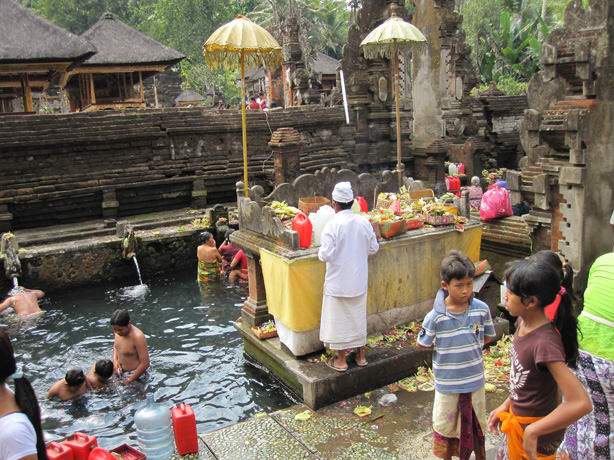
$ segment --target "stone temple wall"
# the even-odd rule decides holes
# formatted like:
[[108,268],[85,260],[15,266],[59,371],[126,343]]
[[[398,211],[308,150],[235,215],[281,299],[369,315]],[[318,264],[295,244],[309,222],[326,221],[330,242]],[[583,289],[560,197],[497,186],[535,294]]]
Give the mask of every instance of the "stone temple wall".
[[534,250],[544,248],[560,252],[576,271],[576,288],[582,292],[591,263],[600,255],[611,250],[614,239],[608,221],[614,207],[614,193],[611,185],[614,172],[614,132],[611,127],[614,113],[614,3],[606,0],[591,0],[589,9],[583,7],[580,0],[572,0],[566,8],[564,27],[551,32],[542,49],[542,61],[544,69],[536,74],[529,83],[528,94],[529,107],[526,111],[521,131],[521,141],[527,156],[522,161],[522,172],[507,174],[513,200],[525,199],[534,207],[525,218],[532,231]]
[[[198,108],[181,109],[138,110],[1,118],[0,123],[0,231],[68,223],[101,218],[113,218],[191,206],[200,207],[210,203],[235,201],[235,183],[243,178],[243,161],[240,111],[221,111]],[[352,167],[349,157],[353,150],[354,129],[345,125],[343,109],[339,107],[327,108],[312,106],[247,114],[248,166],[250,185],[260,184],[269,190],[273,184],[273,159],[269,143],[272,131],[282,127],[292,127],[299,131],[303,145],[301,156],[301,172],[312,172],[323,167]]]

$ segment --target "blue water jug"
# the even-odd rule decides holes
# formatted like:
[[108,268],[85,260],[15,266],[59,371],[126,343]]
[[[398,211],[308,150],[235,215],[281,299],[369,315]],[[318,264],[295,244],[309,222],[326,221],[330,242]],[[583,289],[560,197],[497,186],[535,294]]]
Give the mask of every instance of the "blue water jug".
[[166,460],[172,456],[174,452],[174,443],[171,422],[170,410],[166,405],[155,402],[152,394],[148,394],[146,404],[135,413],[134,419],[140,447],[148,460]]

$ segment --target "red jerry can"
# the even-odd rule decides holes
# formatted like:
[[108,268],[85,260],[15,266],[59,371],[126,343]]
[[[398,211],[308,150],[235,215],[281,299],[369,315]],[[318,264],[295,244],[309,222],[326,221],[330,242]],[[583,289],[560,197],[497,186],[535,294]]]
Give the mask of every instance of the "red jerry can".
[[292,222],[292,230],[298,232],[299,236],[299,246],[302,248],[308,248],[311,244],[312,232],[313,230],[311,221],[307,217],[303,212],[297,213]]
[[368,206],[366,201],[364,197],[360,196],[355,197],[355,199],[359,204],[361,212],[368,212]]
[[458,174],[465,174],[465,167],[464,163],[459,163],[458,166]]
[[54,442],[50,442],[46,449],[47,456],[49,460],[74,460],[74,454],[71,448],[67,446],[60,443]]
[[199,451],[195,416],[191,406],[182,403],[176,408],[171,408],[171,414],[174,434],[175,442],[179,455],[185,455],[189,453],[195,453]]
[[69,447],[73,451],[74,455],[74,460],[88,460],[89,455],[92,450],[97,446],[97,441],[96,437],[90,436],[80,432],[75,432],[73,438],[63,441],[62,444]]
[[91,451],[89,455],[88,460],[116,460],[116,457],[110,452],[104,449],[97,447]]

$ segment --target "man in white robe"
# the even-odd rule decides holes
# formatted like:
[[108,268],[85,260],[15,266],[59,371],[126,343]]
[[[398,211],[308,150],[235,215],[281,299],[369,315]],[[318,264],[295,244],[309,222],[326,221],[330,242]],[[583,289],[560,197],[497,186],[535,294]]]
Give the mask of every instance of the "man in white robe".
[[349,368],[346,359],[346,350],[356,348],[355,362],[359,366],[367,366],[367,361],[364,352],[367,336],[367,316],[368,256],[377,253],[379,246],[372,225],[365,217],[353,213],[350,209],[355,199],[350,182],[341,182],[336,184],[332,194],[332,203],[336,212],[335,217],[327,224],[322,233],[318,256],[321,261],[326,262],[326,270],[320,330],[320,339],[328,349],[336,350],[336,355],[327,362],[328,366],[340,372],[345,372]]

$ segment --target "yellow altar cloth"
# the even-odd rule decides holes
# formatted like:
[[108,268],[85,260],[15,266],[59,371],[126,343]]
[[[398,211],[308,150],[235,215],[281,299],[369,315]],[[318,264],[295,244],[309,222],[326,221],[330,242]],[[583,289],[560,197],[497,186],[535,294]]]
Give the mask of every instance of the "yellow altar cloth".
[[[466,225],[464,233],[455,232],[450,225],[443,228],[412,231],[391,240],[379,240],[380,246],[379,252],[369,258],[369,279],[367,307],[368,315],[402,307],[408,307],[433,298],[440,285],[439,267],[442,259],[453,249],[464,251],[473,262],[479,259],[481,228],[480,224]],[[293,331],[302,332],[319,328],[325,271],[325,264],[317,259],[317,253],[312,251],[305,256],[285,257],[260,248],[260,257],[269,313]]]

